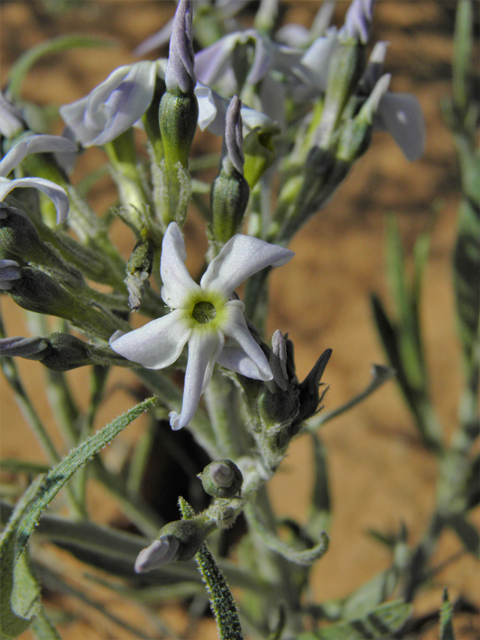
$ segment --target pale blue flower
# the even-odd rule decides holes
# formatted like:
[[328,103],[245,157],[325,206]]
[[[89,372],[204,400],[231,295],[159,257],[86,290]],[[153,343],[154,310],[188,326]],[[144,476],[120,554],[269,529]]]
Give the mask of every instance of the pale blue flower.
[[130,65],[122,66],[111,73],[105,81],[98,86],[87,96],[70,104],[60,107],[59,111],[63,119],[78,141],[85,147],[96,145],[103,145],[113,140],[126,131],[142,117],[148,108],[153,98],[156,79],[159,72],[159,63],[148,61],[143,61]]
[[76,150],[76,144],[60,136],[40,135],[35,134],[24,137],[15,144],[2,159],[0,163],[0,202],[13,190],[20,187],[36,188],[46,194],[54,203],[57,214],[57,224],[64,222],[67,217],[69,209],[69,201],[66,191],[61,187],[52,181],[37,177],[28,177],[10,180],[6,176],[17,166],[21,163],[28,154],[35,153],[71,153]]
[[172,222],[167,229],[163,242],[160,271],[163,284],[161,295],[166,304],[172,309],[170,313],[116,339],[112,337],[111,346],[113,350],[126,358],[147,368],[160,369],[170,366],[178,359],[184,347],[188,342],[188,360],[186,370],[183,403],[181,413],[170,412],[170,422],[173,429],[179,429],[189,424],[196,410],[201,395],[211,379],[215,362],[227,368],[250,378],[266,381],[272,379],[273,375],[265,354],[250,333],[245,320],[243,303],[237,299],[232,299],[233,292],[247,278],[268,266],[282,266],[294,256],[292,251],[249,236],[235,235],[225,244],[217,257],[212,260],[199,284],[195,283],[185,267],[186,253],[183,237],[177,224]]

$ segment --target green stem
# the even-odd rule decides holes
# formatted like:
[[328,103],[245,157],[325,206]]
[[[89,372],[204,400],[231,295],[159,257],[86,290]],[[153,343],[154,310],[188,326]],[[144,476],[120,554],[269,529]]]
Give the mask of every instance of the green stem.
[[[61,459],[60,455],[38,415],[22,382],[15,364],[13,358],[7,357],[2,357],[0,365],[6,378],[12,389],[15,395],[16,400],[33,433],[45,452],[48,460],[51,465],[56,465]],[[80,518],[84,518],[86,514],[83,508],[77,499],[71,487],[67,485],[66,489],[70,507],[75,515]],[[0,318],[0,338],[5,337],[4,328]]]

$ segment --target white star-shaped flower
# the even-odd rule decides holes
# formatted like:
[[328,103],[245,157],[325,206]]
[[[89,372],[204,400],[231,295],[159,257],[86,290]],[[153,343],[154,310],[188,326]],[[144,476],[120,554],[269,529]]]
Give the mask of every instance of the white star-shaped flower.
[[145,368],[161,369],[172,365],[179,357],[184,347],[188,342],[188,360],[186,369],[182,413],[170,412],[171,427],[176,430],[188,425],[196,410],[201,395],[211,379],[215,362],[231,370],[251,378],[265,381],[273,378],[272,371],[264,353],[252,336],[247,326],[244,314],[244,303],[231,297],[235,289],[250,276],[268,266],[282,266],[294,256],[292,251],[247,235],[236,235],[229,240],[208,267],[199,284],[194,282],[185,267],[186,253],[183,237],[177,223],[171,223],[167,229],[163,242],[160,272],[163,284],[161,295],[166,304],[172,309],[170,313],[112,341],[111,346],[114,351],[130,360],[142,364]]

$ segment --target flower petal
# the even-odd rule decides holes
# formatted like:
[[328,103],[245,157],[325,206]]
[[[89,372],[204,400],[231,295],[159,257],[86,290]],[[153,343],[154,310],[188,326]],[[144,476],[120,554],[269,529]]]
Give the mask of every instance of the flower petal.
[[195,94],[197,98],[199,110],[198,121],[199,128],[203,131],[208,128],[209,131],[215,135],[223,135],[225,127],[225,119],[228,106],[228,101],[220,96],[209,87],[197,81],[195,89]]
[[306,84],[311,83],[318,90],[325,91],[327,86],[329,64],[334,51],[338,44],[336,27],[333,27],[327,30],[326,35],[318,38],[313,42],[303,56],[301,60],[302,65],[307,68],[310,74],[306,74]]
[[201,394],[210,381],[214,364],[224,345],[224,337],[220,331],[212,332],[205,330],[192,331],[188,344],[188,360],[186,369],[182,409],[180,415],[176,412],[170,412],[170,422],[172,429],[177,430],[187,426],[197,409]]
[[206,85],[212,85],[217,81],[230,66],[230,57],[240,38],[239,31],[225,36],[209,47],[199,52],[195,55],[195,64],[194,69],[197,80]]
[[66,131],[84,146],[91,144],[92,140],[101,133],[105,124],[105,117],[103,117],[102,122],[94,126],[92,122],[86,123],[84,119],[90,96],[87,96],[70,104],[61,106],[59,109],[60,114],[66,125]]
[[17,187],[28,187],[37,188],[48,196],[54,203],[57,213],[57,224],[63,223],[66,219],[69,211],[69,200],[66,191],[61,187],[55,183],[42,178],[25,178],[10,180],[0,177],[0,201],[3,201],[7,194]]
[[131,69],[120,84],[113,91],[103,105],[107,118],[107,122],[103,132],[92,141],[92,145],[102,145],[114,139],[124,132],[142,117],[152,101],[155,86],[156,72],[155,62],[143,61],[133,65]]
[[73,142],[61,136],[49,135],[28,135],[11,147],[0,163],[0,176],[6,176],[17,166],[21,163],[28,154],[35,153],[62,152],[74,152],[78,149]]
[[160,271],[163,284],[161,294],[163,299],[168,306],[172,308],[182,307],[186,299],[196,292],[201,292],[201,289],[192,279],[185,265],[186,255],[184,239],[178,226],[175,222],[171,222],[168,227],[163,240]]
[[268,266],[280,266],[286,263],[293,257],[294,253],[286,248],[271,244],[254,237],[237,234],[226,243],[216,258],[212,260],[201,280],[200,286],[205,290],[210,288],[222,293],[225,297],[229,298],[235,289],[250,276]]
[[7,138],[12,138],[23,130],[24,124],[21,112],[9,102],[2,91],[0,91],[0,133]]
[[411,161],[417,160],[423,153],[425,148],[425,127],[423,115],[419,101],[415,96],[405,93],[398,93],[386,92],[380,101],[377,113],[380,122],[380,126],[384,126],[392,136],[408,160]]
[[131,65],[127,65],[120,67],[111,73],[106,80],[94,89],[88,96],[68,105],[60,106],[60,114],[70,129],[74,132],[77,139],[85,146],[102,145],[116,138],[136,122],[145,112],[152,100],[155,84],[157,66],[155,62],[144,61]]
[[[226,303],[224,308],[228,318],[222,328],[223,333],[228,337],[234,340],[251,360],[258,370],[258,374],[254,376],[248,375],[250,377],[263,380],[271,380],[273,376],[272,370],[264,353],[251,334],[247,326],[244,314],[244,307],[243,303],[237,300],[233,300]],[[227,346],[225,356],[224,363],[229,357],[228,348]],[[244,371],[250,370],[245,362],[242,365]],[[242,371],[238,371],[244,375],[248,374]],[[240,365],[239,359],[237,359],[236,364]],[[236,363],[232,357],[232,363]]]
[[260,373],[258,368],[254,361],[249,357],[241,347],[235,346],[228,346],[226,345],[216,360],[217,364],[225,368],[240,374],[246,377],[259,380],[264,380],[264,376]]
[[178,310],[150,322],[138,329],[125,334],[111,342],[110,346],[115,352],[132,361],[141,364],[146,368],[157,369],[162,369],[172,364],[177,360],[190,336],[191,329],[186,321],[182,312]]

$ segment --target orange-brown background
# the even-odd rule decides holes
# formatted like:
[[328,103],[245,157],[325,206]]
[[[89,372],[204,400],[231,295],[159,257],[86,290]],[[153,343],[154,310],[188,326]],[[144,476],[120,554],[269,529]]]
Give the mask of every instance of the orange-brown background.
[[[454,2],[410,2],[383,0],[376,5],[373,38],[391,41],[386,66],[393,75],[391,89],[416,93],[423,107],[427,128],[427,146],[424,158],[410,165],[387,134],[375,134],[373,143],[328,207],[305,226],[292,244],[296,259],[273,275],[269,332],[279,328],[294,340],[299,378],[304,377],[325,347],[334,350],[324,378],[331,385],[324,404],[329,411],[359,392],[369,381],[371,362],[385,362],[371,319],[367,295],[373,290],[387,296],[384,272],[385,213],[397,211],[408,248],[433,209],[438,212],[425,281],[422,315],[433,396],[447,439],[455,428],[461,384],[459,352],[454,323],[450,265],[458,201],[458,172],[453,142],[440,116],[439,99],[449,94]],[[419,540],[433,508],[436,471],[434,460],[422,450],[410,417],[393,382],[388,384],[363,404],[323,428],[322,436],[328,449],[334,512],[330,551],[313,569],[313,586],[318,599],[340,598],[389,565],[389,554],[365,534],[367,529],[396,530],[402,520],[408,527],[412,544]],[[1,50],[0,65],[2,85],[11,63],[28,48],[50,37],[67,33],[90,33],[118,40],[116,49],[71,51],[43,60],[30,72],[22,96],[43,104],[63,104],[84,96],[116,67],[134,61],[131,50],[163,25],[173,11],[173,2],[114,1],[67,2],[69,9],[62,13],[47,13],[42,2],[9,2],[0,7]],[[289,455],[270,487],[278,513],[302,519],[306,514],[312,477],[308,439],[299,439],[293,444]],[[462,593],[480,605],[478,564],[465,554],[435,578],[435,585],[418,599],[417,612],[426,613],[439,605],[442,585],[448,585],[452,599]],[[41,455],[5,383],[1,379],[1,457],[20,456],[32,461]],[[95,615],[84,612],[87,618],[62,627],[63,638],[128,638],[126,632],[104,624]],[[43,371],[40,364],[23,361],[18,364],[46,424],[52,423],[43,390]],[[198,217],[192,216],[187,226],[188,266],[199,264],[206,244]],[[317,0],[287,2],[288,20],[309,23],[318,5]],[[89,503],[101,522],[114,517],[116,510],[101,491],[93,491]],[[5,296],[1,303],[10,336],[21,334],[20,314]],[[111,183],[104,179],[94,193],[94,205],[102,212],[116,199]],[[460,616],[455,625],[459,640],[479,637],[478,619]],[[461,548],[453,535],[444,533],[434,561],[444,561]],[[143,426],[140,420],[116,443],[111,455],[122,457]],[[116,391],[114,409],[104,410],[96,426],[129,407],[132,400]],[[126,256],[132,247],[133,238],[117,224],[114,234]],[[80,402],[87,382],[86,370],[68,375],[75,382]],[[89,163],[102,161],[101,151],[83,156],[76,174],[77,180]],[[216,637],[211,624],[205,621],[195,637]],[[109,386],[127,382],[124,370],[114,372]],[[175,606],[163,614],[181,629]],[[337,24],[347,4],[339,2]],[[425,637],[438,637],[435,630]]]

